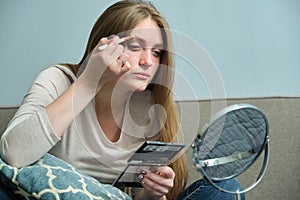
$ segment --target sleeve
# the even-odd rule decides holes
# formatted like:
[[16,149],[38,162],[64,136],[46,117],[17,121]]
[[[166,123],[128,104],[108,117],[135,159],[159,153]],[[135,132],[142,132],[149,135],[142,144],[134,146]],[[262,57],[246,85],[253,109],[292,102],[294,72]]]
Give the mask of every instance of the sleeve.
[[57,137],[52,128],[45,110],[45,107],[53,101],[70,86],[69,80],[61,70],[55,67],[49,67],[41,72],[34,81],[16,113],[10,122],[1,139],[0,146],[1,144],[0,152],[2,159],[12,166],[19,167],[25,166],[31,164],[40,158],[54,146],[60,139]]

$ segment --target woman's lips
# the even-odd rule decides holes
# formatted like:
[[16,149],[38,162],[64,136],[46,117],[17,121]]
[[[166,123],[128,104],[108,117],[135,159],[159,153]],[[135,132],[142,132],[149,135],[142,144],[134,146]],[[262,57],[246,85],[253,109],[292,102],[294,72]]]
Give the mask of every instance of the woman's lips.
[[138,78],[139,79],[145,80],[149,78],[150,76],[148,74],[141,72],[138,72],[134,73],[134,76]]

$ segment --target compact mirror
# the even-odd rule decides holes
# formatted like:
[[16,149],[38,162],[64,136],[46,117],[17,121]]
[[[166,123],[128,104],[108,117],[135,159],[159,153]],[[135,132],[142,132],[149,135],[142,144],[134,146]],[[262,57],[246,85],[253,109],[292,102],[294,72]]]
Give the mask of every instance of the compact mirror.
[[[227,107],[215,114],[208,125],[204,127],[203,132],[197,135],[192,145],[193,155],[193,161],[196,168],[213,186],[224,192],[237,194],[238,195],[246,192],[255,187],[262,178],[266,170],[269,156],[268,146],[269,142],[268,127],[268,122],[264,113],[254,106],[249,104],[236,104]],[[230,191],[224,189],[215,184],[216,182],[233,178],[238,176],[248,169],[257,159],[262,153],[264,151],[264,158],[262,167],[255,182],[247,188],[243,189],[243,191],[236,190]]]

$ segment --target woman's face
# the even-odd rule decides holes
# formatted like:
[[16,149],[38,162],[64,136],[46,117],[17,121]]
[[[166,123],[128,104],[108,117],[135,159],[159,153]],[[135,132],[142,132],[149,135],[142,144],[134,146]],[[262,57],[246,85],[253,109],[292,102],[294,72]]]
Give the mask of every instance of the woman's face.
[[145,90],[153,78],[157,71],[160,63],[161,52],[163,47],[163,41],[160,28],[158,27],[157,23],[150,18],[147,18],[139,23],[132,31],[131,33],[135,38],[127,42],[125,46],[125,52],[128,56],[127,60],[131,66],[130,70],[123,75],[120,81],[127,86],[132,90],[136,90],[141,91]]

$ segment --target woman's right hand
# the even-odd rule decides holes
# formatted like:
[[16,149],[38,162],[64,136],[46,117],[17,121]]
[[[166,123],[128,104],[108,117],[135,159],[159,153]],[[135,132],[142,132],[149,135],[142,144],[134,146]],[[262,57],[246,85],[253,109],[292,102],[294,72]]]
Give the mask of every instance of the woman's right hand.
[[[103,38],[91,53],[87,61],[87,64],[83,72],[77,80],[70,87],[54,101],[46,107],[46,111],[50,122],[55,134],[60,138],[64,131],[74,119],[85,107],[94,97],[99,89],[106,83],[112,81],[116,79],[123,73],[121,69],[123,67],[125,67],[120,59],[125,59],[125,53],[123,53],[124,47],[118,43],[120,38],[117,36],[111,39]],[[108,44],[106,48],[100,51],[98,47],[104,44]],[[128,62],[124,64],[128,67]]]
[[[112,38],[108,37],[109,38],[102,38],[92,52],[87,63],[87,65],[82,75],[89,85],[95,87],[99,88],[105,83],[117,80],[120,76],[130,69],[130,65],[127,61],[127,55],[124,51],[124,47],[118,43],[120,38],[117,35]],[[108,46],[102,50],[99,50],[99,47],[106,44]]]

